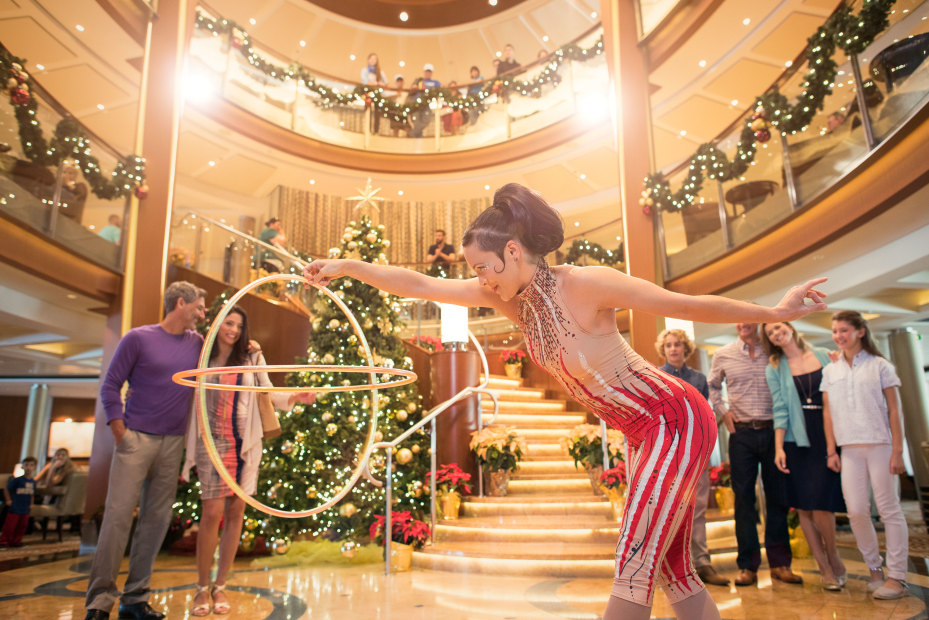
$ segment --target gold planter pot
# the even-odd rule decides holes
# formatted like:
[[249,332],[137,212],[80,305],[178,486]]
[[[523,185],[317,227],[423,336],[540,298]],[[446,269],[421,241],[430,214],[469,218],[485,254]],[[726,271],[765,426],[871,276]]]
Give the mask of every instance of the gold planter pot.
[[522,363],[516,364],[504,364],[504,369],[507,377],[514,379],[520,379],[522,374]]
[[610,501],[613,516],[616,521],[622,521],[627,494],[627,485],[622,485],[617,489],[602,487],[602,491]]
[[441,518],[445,520],[458,520],[461,501],[461,496],[457,491],[452,491],[440,496],[438,507]]
[[718,508],[722,511],[726,512],[730,512],[734,510],[735,497],[732,489],[728,487],[716,487],[714,493]]
[[399,572],[409,571],[411,568],[413,549],[411,545],[395,542],[391,542],[391,570]]

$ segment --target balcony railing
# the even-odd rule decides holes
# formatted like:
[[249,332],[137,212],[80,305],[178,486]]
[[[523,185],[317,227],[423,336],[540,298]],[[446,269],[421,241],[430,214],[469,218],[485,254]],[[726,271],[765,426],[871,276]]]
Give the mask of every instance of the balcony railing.
[[[189,64],[189,84],[199,92],[188,96],[220,97],[270,122],[295,133],[331,144],[366,151],[413,154],[463,151],[505,142],[579,115],[593,123],[609,117],[608,105],[602,96],[602,86],[609,78],[605,60],[596,47],[603,30],[597,27],[571,43],[581,48],[594,50],[581,61],[563,59],[553,79],[526,94],[514,89],[496,91],[492,85],[498,78],[475,83],[462,82],[457,88],[463,97],[471,90],[487,87],[492,91],[478,106],[469,106],[456,111],[456,100],[437,99],[426,109],[401,120],[379,117],[363,99],[334,104],[331,98],[320,94],[320,85],[330,94],[350,95],[360,84],[324,75],[311,69],[315,88],[311,89],[300,79],[269,74],[241,52],[241,40],[231,31],[224,34],[205,28],[196,29],[190,45]],[[560,57],[556,53],[505,76],[507,80],[531,81],[545,71]],[[293,59],[283,58],[249,39],[251,58],[259,58],[286,71],[295,66]],[[398,104],[412,102],[421,92],[414,89],[385,89],[380,94]],[[437,75],[446,89],[449,81]]]
[[[760,146],[753,162],[742,176],[727,182],[707,181],[693,205],[679,210],[662,210],[658,217],[658,232],[665,259],[665,274],[669,280],[698,268],[765,233],[798,210],[819,200],[853,171],[892,134],[905,129],[905,125],[929,100],[929,17],[929,1],[911,10],[893,12],[890,26],[858,57],[837,56],[838,74],[832,94],[826,97],[823,108],[805,131],[783,137],[774,129],[771,139]],[[733,154],[750,111],[716,141],[717,149]],[[797,63],[793,74],[783,76],[780,92],[790,99],[798,96],[803,88],[799,73],[803,66]],[[689,174],[686,162],[666,175],[671,187],[680,187]]]

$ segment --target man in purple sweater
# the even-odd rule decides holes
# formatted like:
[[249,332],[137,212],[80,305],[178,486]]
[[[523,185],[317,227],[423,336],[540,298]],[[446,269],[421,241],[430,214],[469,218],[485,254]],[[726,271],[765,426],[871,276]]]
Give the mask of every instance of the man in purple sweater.
[[[203,339],[194,329],[205,316],[205,291],[187,282],[174,282],[164,293],[165,317],[160,323],[131,329],[120,342],[101,387],[100,397],[116,444],[111,466],[104,517],[90,574],[86,598],[87,620],[106,620],[119,595],[116,579],[127,542],[135,508],[139,507],[138,518],[132,542],[128,577],[122,593],[119,609],[119,619],[152,620],[164,618],[164,614],[153,609],[148,602],[153,565],[170,523],[193,389],[175,384],[171,379],[174,373],[197,367]],[[120,394],[123,384],[128,381],[129,390],[124,407]]]

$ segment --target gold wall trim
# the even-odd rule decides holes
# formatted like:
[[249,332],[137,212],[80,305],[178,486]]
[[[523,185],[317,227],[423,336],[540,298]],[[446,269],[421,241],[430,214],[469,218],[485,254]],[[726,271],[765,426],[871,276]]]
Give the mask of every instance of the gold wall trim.
[[872,152],[850,177],[834,186],[815,203],[800,210],[751,243],[736,249],[700,268],[666,282],[666,289],[689,294],[718,293],[745,283],[791,262],[861,226],[886,211],[929,182],[929,105],[906,126]]
[[108,304],[112,302],[119,293],[122,279],[121,275],[78,256],[56,242],[37,234],[31,229],[21,225],[0,212],[0,237],[5,240],[0,246],[0,261],[54,284]]

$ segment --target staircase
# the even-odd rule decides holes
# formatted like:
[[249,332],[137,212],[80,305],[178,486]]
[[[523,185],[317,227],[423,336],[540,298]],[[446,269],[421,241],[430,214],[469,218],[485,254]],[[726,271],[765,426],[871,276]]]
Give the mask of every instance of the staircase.
[[[479,497],[475,495],[463,497],[460,519],[437,522],[434,543],[413,554],[413,566],[422,569],[467,573],[574,578],[588,577],[611,578],[614,570],[614,556],[620,525],[613,517],[608,499],[594,494],[584,468],[578,469],[559,442],[574,426],[586,422],[585,412],[568,410],[566,401],[546,399],[544,390],[521,387],[521,381],[492,375],[488,387],[498,393],[499,413],[495,424],[514,427],[527,442],[528,452],[518,471],[510,477],[507,497]],[[730,518],[709,510],[707,527],[711,552],[731,551],[734,546],[734,526]],[[482,399],[485,420],[492,414],[492,402]]]

